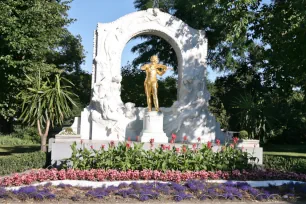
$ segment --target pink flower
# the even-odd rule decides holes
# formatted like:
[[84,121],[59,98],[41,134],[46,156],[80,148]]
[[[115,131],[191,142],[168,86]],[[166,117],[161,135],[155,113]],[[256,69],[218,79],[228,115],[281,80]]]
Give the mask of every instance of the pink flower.
[[176,152],[179,153],[180,152],[180,148],[176,148]]
[[81,142],[82,145],[83,143],[83,139],[82,138],[80,142]]
[[201,138],[199,137],[197,139],[199,143],[201,140]]
[[237,143],[239,139],[238,137],[233,137],[233,140],[234,144],[238,144]]
[[136,136],[136,140],[138,143],[139,139],[139,136]]
[[150,139],[150,148],[152,149],[154,145],[154,138]]
[[193,143],[195,144],[192,144],[193,151],[194,150],[197,148],[197,144]]
[[187,151],[187,150],[186,146],[183,146],[182,149],[183,153],[186,153]]
[[129,149],[130,148],[130,144],[128,143],[126,143],[126,148]]
[[115,144],[114,141],[110,141],[110,142],[109,146],[112,147],[114,147]]
[[187,141],[187,136],[186,135],[183,137],[184,141]]
[[219,147],[220,145],[220,140],[218,139],[217,138],[216,143]]
[[93,149],[93,145],[91,145],[90,148]]
[[174,142],[174,140],[172,138],[170,142],[172,145]]
[[131,137],[128,137],[128,141],[131,141]]
[[234,144],[230,144],[230,147],[233,148],[234,148]]
[[105,145],[103,143],[101,146],[101,149],[104,149],[105,147]]
[[172,134],[172,140],[174,140],[174,142],[177,136],[173,133]]
[[211,149],[212,147],[212,142],[208,141],[207,144],[208,149]]

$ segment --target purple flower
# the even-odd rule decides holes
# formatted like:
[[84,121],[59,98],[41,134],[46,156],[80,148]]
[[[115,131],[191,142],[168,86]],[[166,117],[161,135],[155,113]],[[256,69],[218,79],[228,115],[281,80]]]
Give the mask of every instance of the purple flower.
[[126,188],[129,186],[127,183],[120,183],[118,187],[119,189]]
[[69,188],[73,186],[69,184],[68,184],[61,183],[56,187],[61,188]]
[[87,196],[91,196],[95,198],[101,199],[109,195],[109,193],[105,191],[105,188],[96,188],[96,189],[88,191],[85,195]]
[[173,182],[171,182],[171,185],[173,189],[179,192],[187,190],[185,189],[187,188],[177,183]]
[[0,187],[0,198],[7,198],[8,197],[8,193],[5,189]]

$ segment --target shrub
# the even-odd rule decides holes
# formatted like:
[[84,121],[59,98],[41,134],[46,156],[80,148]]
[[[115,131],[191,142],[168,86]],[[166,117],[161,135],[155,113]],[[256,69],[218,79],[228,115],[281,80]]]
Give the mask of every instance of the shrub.
[[14,129],[15,131],[15,132],[9,135],[1,135],[0,138],[0,145],[14,146],[17,145],[27,145],[40,144],[40,138],[38,134],[37,135],[37,130],[33,127],[24,127],[24,128],[17,126],[16,125]]
[[248,163],[248,153],[243,152],[239,149],[236,149],[231,146],[227,147],[222,147],[218,152],[213,152],[211,148],[211,143],[205,144],[198,148],[198,144],[193,145],[193,149],[190,149],[187,145],[182,147],[181,149],[164,145],[164,146],[151,150],[147,151],[143,149],[143,144],[141,143],[132,145],[129,143],[119,143],[117,147],[110,143],[109,149],[106,151],[103,146],[98,150],[85,148],[85,147],[78,149],[75,142],[71,147],[72,149],[72,157],[64,161],[66,164],[66,168],[70,166],[67,164],[72,164],[71,168],[84,170],[95,169],[103,169],[132,170],[142,170],[146,169],[166,171],[167,170],[192,171],[206,170],[211,171],[222,170],[245,169],[252,167]]
[[37,143],[30,140],[24,140],[19,138],[13,137],[9,135],[5,135],[7,136],[0,136],[0,145],[9,146],[13,146],[26,145],[30,145],[37,144]]
[[40,144],[40,136],[39,136],[36,128],[34,127],[30,127],[26,126],[28,127],[16,127],[14,128],[15,132],[11,135],[14,137],[19,138],[23,140],[25,140],[32,141],[34,145],[35,144]]
[[245,130],[241,130],[239,133],[239,138],[242,139],[248,139],[248,132]]
[[265,168],[279,170],[289,172],[306,173],[306,158],[296,157],[282,156],[264,155],[263,160],[263,161]]
[[22,172],[30,169],[37,168],[42,168],[45,166],[46,162],[46,153],[39,151],[35,152],[27,153],[8,155],[10,156],[0,156],[0,175],[4,175],[17,172]]

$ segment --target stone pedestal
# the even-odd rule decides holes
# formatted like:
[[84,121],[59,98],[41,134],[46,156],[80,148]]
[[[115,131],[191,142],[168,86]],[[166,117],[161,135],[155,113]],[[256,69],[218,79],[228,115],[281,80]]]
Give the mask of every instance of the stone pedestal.
[[163,113],[154,111],[148,112],[146,111],[143,118],[143,129],[140,135],[141,141],[142,142],[150,142],[151,139],[154,139],[154,142],[157,143],[168,143],[168,138],[163,130]]

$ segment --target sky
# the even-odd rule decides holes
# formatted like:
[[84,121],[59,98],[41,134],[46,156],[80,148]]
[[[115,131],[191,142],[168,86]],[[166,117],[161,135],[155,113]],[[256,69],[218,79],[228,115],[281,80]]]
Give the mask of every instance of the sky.
[[[82,43],[84,47],[86,57],[85,62],[82,66],[83,69],[91,74],[92,64],[93,38],[93,34],[98,22],[103,23],[108,23],[116,20],[121,17],[125,15],[136,11],[133,4],[134,0],[74,0],[70,5],[71,7],[69,11],[68,16],[77,20],[67,28],[75,35],[80,35],[82,38]],[[131,53],[130,49],[141,41],[134,40],[129,42],[126,46],[122,54],[122,67],[129,61],[131,62],[136,56],[136,54]],[[222,75],[213,71],[208,67],[208,78],[214,81],[216,77]]]

